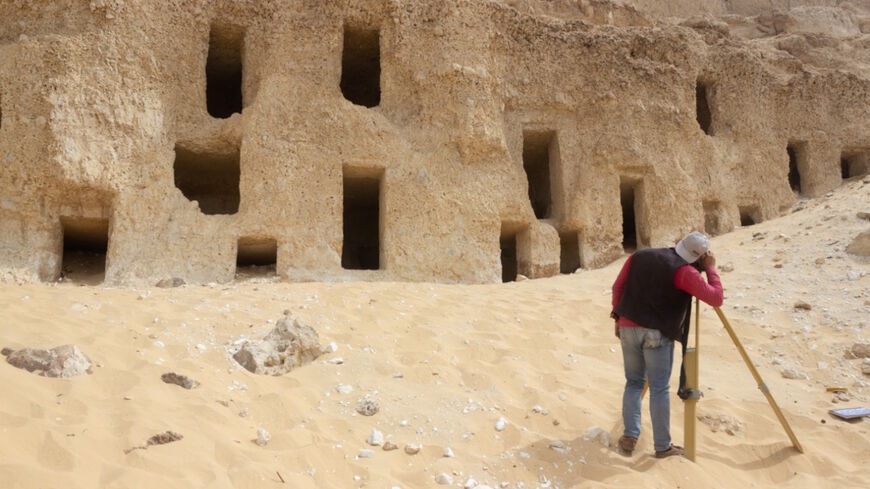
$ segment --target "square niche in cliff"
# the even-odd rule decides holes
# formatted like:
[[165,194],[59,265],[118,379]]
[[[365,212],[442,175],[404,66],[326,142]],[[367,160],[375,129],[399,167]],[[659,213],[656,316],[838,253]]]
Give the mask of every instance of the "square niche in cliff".
[[92,284],[97,284],[104,281],[106,266],[106,257],[108,246],[109,220],[104,218],[88,218],[64,216],[60,218],[63,244],[62,248],[61,271],[64,278],[71,281]]
[[381,97],[380,76],[381,72],[380,55],[380,31],[376,29],[368,29],[345,24],[344,28],[340,88],[343,95],[346,99],[354,104],[370,108],[379,106]]
[[641,201],[638,197],[642,183],[641,179],[634,177],[621,177],[619,189],[622,219],[622,228],[623,236],[622,245],[625,252],[632,252],[641,247],[641,240],[638,238],[641,230],[641,222],[638,218],[643,209],[640,208]]
[[209,47],[206,65],[206,104],[208,112],[213,118],[227,118],[236,113],[242,113],[242,49],[245,32],[242,27],[225,24],[213,24],[209,36]]
[[806,173],[807,167],[807,142],[790,142],[787,146],[787,152],[789,164],[788,179],[789,185],[793,192],[798,195],[802,195],[803,191],[803,177]]
[[218,154],[189,150],[176,146],[175,150],[174,177],[175,186],[180,190],[186,198],[192,201],[197,201],[201,212],[207,215],[234,214],[238,212],[240,199],[239,183],[240,177],[239,153]]
[[277,274],[277,241],[271,238],[249,237],[242,237],[238,239],[237,248],[236,275],[241,277],[248,276],[273,276]]
[[517,226],[510,223],[502,223],[499,243],[500,247],[500,256],[502,272],[502,282],[504,283],[516,281],[518,274],[517,238],[518,233]]
[[720,201],[716,200],[704,200],[703,204],[705,227],[706,234],[712,237],[720,235],[726,232],[724,210]]
[[550,217],[553,205],[552,197],[550,191],[550,169],[553,162],[549,160],[556,135],[555,131],[523,131],[523,168],[529,181],[529,200],[532,204],[532,209],[538,219],[545,219]]
[[555,131],[523,131],[523,167],[528,179],[528,188],[529,198],[536,218],[541,219],[550,218],[552,206],[551,189],[551,180],[550,176],[552,147],[555,139]]
[[560,273],[565,274],[571,274],[581,267],[581,261],[579,243],[579,233],[575,231],[566,231],[560,233]]
[[842,152],[841,161],[841,176],[843,180],[855,177],[866,175],[870,172],[870,150],[851,150]]
[[711,85],[699,79],[696,83],[695,97],[696,103],[696,119],[701,129],[708,135],[712,135],[712,116],[708,97]]
[[740,219],[740,223],[742,227],[751,226],[761,222],[761,218],[759,206],[739,206],[738,208]]
[[360,168],[344,167],[343,172],[343,238],[341,262],[343,269],[366,270],[380,270],[381,232],[381,190],[384,172],[383,168]]

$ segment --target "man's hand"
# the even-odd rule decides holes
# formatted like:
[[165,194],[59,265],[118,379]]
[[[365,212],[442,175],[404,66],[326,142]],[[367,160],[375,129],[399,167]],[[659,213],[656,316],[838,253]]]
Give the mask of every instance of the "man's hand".
[[701,267],[705,270],[712,267],[715,267],[716,263],[716,260],[712,252],[713,251],[709,251],[703,255],[700,260]]
[[618,320],[614,320],[614,325],[615,329],[614,332],[616,337],[619,338],[620,338]]

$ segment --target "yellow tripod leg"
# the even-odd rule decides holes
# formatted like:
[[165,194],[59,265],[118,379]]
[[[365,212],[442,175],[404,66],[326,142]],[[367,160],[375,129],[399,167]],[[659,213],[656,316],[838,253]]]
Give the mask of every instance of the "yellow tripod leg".
[[[700,317],[699,312],[700,308],[698,299],[696,297],[695,306],[696,315],[695,320],[695,348],[687,348],[684,360],[686,376],[686,388],[694,392],[699,389],[699,325]],[[700,397],[693,395],[684,401],[684,436],[685,450],[684,454],[686,458],[694,462],[696,457],[696,421],[697,403]]]
[[780,423],[786,432],[794,447],[799,453],[804,453],[804,450],[796,437],[784,415],[780,409],[762,378],[749,357],[721,309],[717,307],[715,310],[720,319],[753,376],[758,386],[759,390],[764,394]]

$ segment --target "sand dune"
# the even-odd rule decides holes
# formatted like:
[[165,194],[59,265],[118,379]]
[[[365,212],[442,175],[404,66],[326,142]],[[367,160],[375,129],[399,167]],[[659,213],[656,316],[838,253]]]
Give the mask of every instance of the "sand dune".
[[[866,487],[870,477],[870,424],[839,422],[826,413],[833,407],[870,405],[868,377],[861,374],[861,359],[844,359],[844,351],[856,342],[869,342],[870,263],[844,254],[850,240],[870,226],[855,213],[870,210],[870,179],[850,181],[829,196],[799,204],[803,210],[713,239],[720,266],[725,264],[726,311],[807,451],[802,455],[795,452],[711,309],[702,308],[700,415],[727,415],[744,423],[734,436],[699,423],[698,463],[679,458],[655,460],[646,412],[638,451],[630,459],[584,435],[597,426],[616,438],[621,432],[619,409],[622,384],[621,354],[609,321],[609,287],[621,263],[557,278],[481,286],[386,283],[298,284],[258,282],[170,289],[112,289],[71,283],[0,286],[0,347],[48,347],[75,342],[97,365],[92,375],[66,379],[43,378],[0,362],[0,488],[179,487],[338,487],[437,487],[433,478],[444,471],[460,486],[470,477],[493,487],[727,487]],[[339,349],[282,377],[256,376],[238,367],[229,356],[237,339],[263,336],[285,309],[318,330],[324,345],[334,340]],[[388,453],[375,446],[373,458],[356,458],[373,427],[401,448]],[[183,440],[125,454],[126,450],[167,429],[184,435]],[[191,391],[161,382],[160,375],[170,371],[190,376],[202,384]],[[380,413],[368,418],[355,413],[356,400],[367,395],[380,401]],[[682,404],[673,396],[672,423],[675,440],[682,441]],[[847,386],[849,401],[834,403],[826,386]],[[272,439],[263,448],[253,442],[261,425]],[[401,449],[407,443],[422,443],[421,453],[409,456]],[[807,378],[788,380],[779,372],[790,367]],[[503,432],[493,428],[499,416],[509,421]],[[794,309],[798,299],[811,304],[811,311]],[[336,385],[350,385],[354,391],[342,395]],[[451,447],[455,457],[443,457],[445,447]],[[558,439],[564,449],[549,448]]]

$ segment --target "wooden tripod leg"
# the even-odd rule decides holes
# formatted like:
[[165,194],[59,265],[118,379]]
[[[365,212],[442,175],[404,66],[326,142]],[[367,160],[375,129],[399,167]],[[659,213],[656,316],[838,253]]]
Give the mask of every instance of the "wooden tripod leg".
[[[698,399],[695,396],[688,399],[684,400],[684,436],[685,450],[684,454],[686,458],[694,462],[696,453],[696,413]],[[687,348],[684,360],[686,371],[686,384],[685,388],[695,390],[698,388],[698,358],[696,348]]]
[[721,309],[717,307],[715,310],[754,378],[757,384],[759,389],[765,396],[783,428],[786,432],[794,447],[799,453],[804,453],[804,450],[796,437],[784,415],[780,409],[762,378],[752,362]]
[[[694,348],[687,348],[684,358],[684,362],[686,377],[686,383],[685,388],[693,392],[699,390],[699,342],[700,312],[699,301],[696,297],[695,304],[695,344]],[[684,433],[685,455],[687,459],[694,462],[696,457],[696,421],[697,403],[700,396],[692,395],[689,398],[684,400]]]

